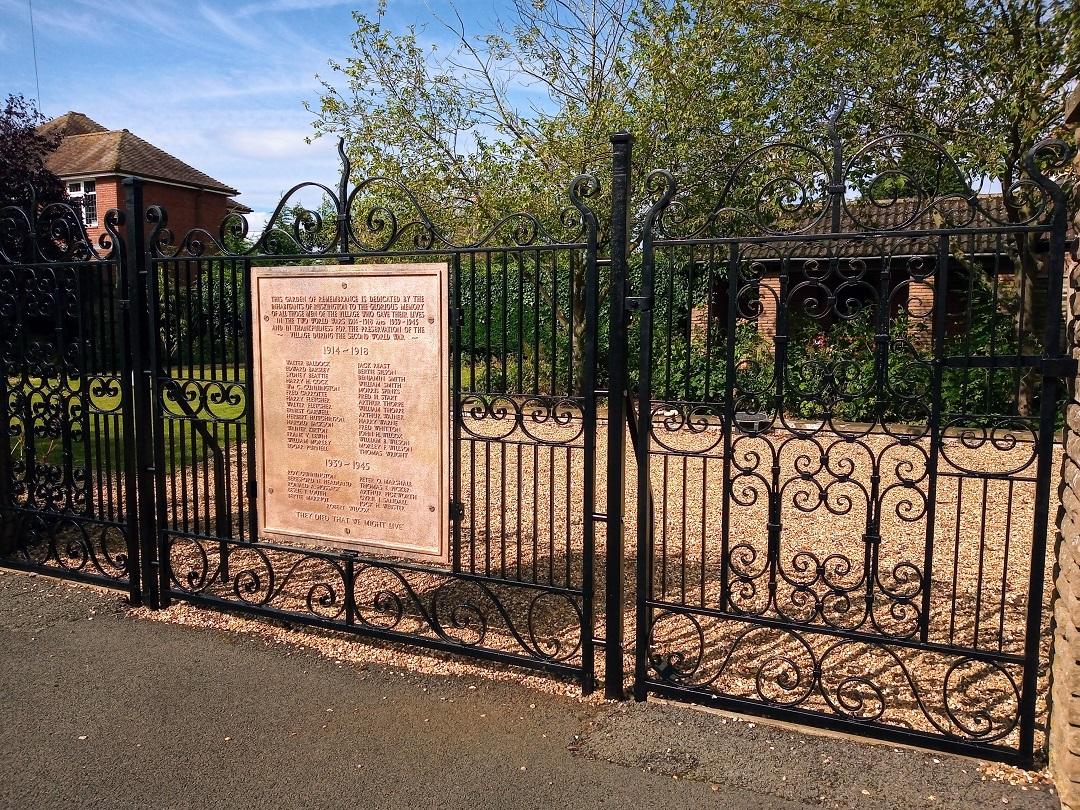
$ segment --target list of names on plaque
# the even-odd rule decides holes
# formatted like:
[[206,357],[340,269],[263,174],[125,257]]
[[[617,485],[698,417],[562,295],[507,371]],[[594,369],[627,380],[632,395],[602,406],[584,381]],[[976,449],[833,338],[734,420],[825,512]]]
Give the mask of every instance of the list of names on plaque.
[[448,553],[448,467],[446,349],[442,318],[446,265],[377,265],[321,268],[258,268],[253,271],[253,312],[257,323],[255,378],[260,500],[260,529],[264,534],[301,538],[317,543],[446,561]]

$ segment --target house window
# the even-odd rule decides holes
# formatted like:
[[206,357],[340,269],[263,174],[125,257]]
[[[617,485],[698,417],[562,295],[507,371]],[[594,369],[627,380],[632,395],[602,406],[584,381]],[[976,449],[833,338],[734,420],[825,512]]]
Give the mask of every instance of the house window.
[[68,196],[81,202],[82,213],[84,224],[88,226],[97,226],[96,181],[92,180],[68,182]]

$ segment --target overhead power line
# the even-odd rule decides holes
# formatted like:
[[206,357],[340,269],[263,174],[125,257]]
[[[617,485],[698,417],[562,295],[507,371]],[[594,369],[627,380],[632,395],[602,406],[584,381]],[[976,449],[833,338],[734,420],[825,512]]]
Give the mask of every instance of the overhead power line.
[[41,104],[40,83],[36,45],[36,36],[35,36],[32,0],[27,0],[29,16],[35,78],[37,110],[41,113]]

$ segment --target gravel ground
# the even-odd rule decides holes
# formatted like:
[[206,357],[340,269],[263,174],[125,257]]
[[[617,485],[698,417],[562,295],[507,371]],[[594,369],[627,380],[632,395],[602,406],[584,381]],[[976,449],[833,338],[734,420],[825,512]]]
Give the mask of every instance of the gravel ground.
[[[741,472],[732,480],[728,519],[733,601],[746,611],[905,636],[916,628],[923,608],[917,573],[923,569],[928,519],[927,441],[904,444],[879,435],[846,444],[829,435],[810,441],[776,431],[764,437],[740,437],[732,451]],[[848,643],[825,655],[832,637],[759,629],[747,634],[743,623],[705,618],[696,626],[680,616],[663,615],[654,635],[654,652],[680,654],[697,667],[686,679],[726,694],[784,702],[927,731],[965,731],[1016,743],[1007,726],[1016,709],[1017,668],[965,663],[949,671],[956,658],[926,652]],[[995,651],[1021,653],[1027,600],[1034,493],[1031,445],[949,436],[941,453],[935,503],[929,641]],[[582,574],[583,454],[579,447],[513,444],[520,432],[499,443],[466,443],[462,453],[463,565],[477,573],[580,588]],[[650,479],[655,507],[654,592],[658,598],[692,607],[719,604],[724,516],[722,443],[718,427],[705,425],[695,430],[658,428]],[[431,635],[412,593],[426,606],[436,594],[443,625],[460,641],[522,653],[522,640],[572,663],[577,660],[577,619],[569,600],[511,586],[492,589],[519,629],[530,625],[535,636],[513,637],[486,592],[425,573],[392,574],[370,568],[357,581],[357,604],[372,623]],[[273,607],[305,611],[313,593],[313,612],[333,617],[341,612],[341,575],[327,564],[280,553],[274,561]],[[233,587],[201,579],[216,568],[217,544],[178,541],[173,552],[174,571],[212,593],[235,599]],[[768,606],[768,491],[774,476],[783,486],[777,601]],[[265,561],[250,553],[233,555],[230,564],[244,599],[261,600],[271,582]],[[864,561],[868,503],[880,503],[880,545],[871,611],[866,613]],[[197,508],[188,495],[188,529],[205,531],[214,504],[205,500],[204,468],[190,468],[204,498]],[[627,539],[628,571],[632,571],[636,533],[632,449],[628,445]],[[531,429],[543,439],[580,443],[573,424]],[[602,629],[604,558],[596,554],[597,627]],[[604,505],[606,461],[601,441],[596,462],[598,509]],[[466,601],[490,619],[482,634],[476,616],[453,611]],[[1049,635],[1044,621],[1040,694],[1044,694]],[[822,665],[824,690],[809,691],[815,660]],[[190,608],[176,607],[161,615],[181,621]],[[627,593],[626,626],[632,629],[632,594]],[[239,619],[221,614],[213,623],[228,626]],[[178,522],[184,506],[179,500],[170,507]],[[599,524],[597,544],[602,549],[604,526]],[[477,422],[472,429],[481,434],[490,426]],[[1049,564],[1043,602],[1049,602]],[[240,520],[234,489],[234,520]]]

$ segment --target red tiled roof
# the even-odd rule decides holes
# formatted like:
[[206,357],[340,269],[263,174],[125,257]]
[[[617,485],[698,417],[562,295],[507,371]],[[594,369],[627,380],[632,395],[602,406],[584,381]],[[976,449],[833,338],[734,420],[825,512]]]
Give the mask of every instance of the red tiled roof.
[[99,132],[107,132],[106,128],[91,119],[81,112],[71,111],[65,114],[44,123],[37,128],[38,132],[44,135],[58,134],[64,137],[71,135],[78,135]]
[[129,174],[148,179],[172,182],[228,195],[238,195],[238,190],[218,181],[126,130],[107,130],[81,113],[71,112],[40,125],[39,131],[46,133],[58,131],[64,136],[58,148],[47,160],[47,168],[62,178],[80,176],[98,176],[110,174]]

